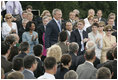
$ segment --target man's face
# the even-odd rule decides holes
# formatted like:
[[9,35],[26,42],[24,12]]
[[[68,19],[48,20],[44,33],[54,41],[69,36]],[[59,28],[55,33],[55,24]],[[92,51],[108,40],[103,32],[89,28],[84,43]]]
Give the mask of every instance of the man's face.
[[93,32],[97,32],[97,26],[92,26],[92,30]]
[[71,20],[75,20],[75,13],[73,12],[72,14],[71,12],[69,17]]
[[72,23],[71,22],[67,22],[66,25],[66,30],[67,30],[71,31],[72,29]]
[[113,26],[114,22],[114,19],[109,19],[108,21],[108,25],[109,25]]
[[61,20],[62,14],[62,12],[60,11],[56,11],[56,15],[55,13],[54,17],[56,20]]
[[77,25],[78,29],[81,30],[84,28],[84,24],[82,22],[78,22]]
[[47,24],[49,21],[49,19],[47,18],[43,20],[43,25],[47,25]]
[[102,13],[103,12],[99,11],[98,10],[97,15],[100,19],[102,17]]

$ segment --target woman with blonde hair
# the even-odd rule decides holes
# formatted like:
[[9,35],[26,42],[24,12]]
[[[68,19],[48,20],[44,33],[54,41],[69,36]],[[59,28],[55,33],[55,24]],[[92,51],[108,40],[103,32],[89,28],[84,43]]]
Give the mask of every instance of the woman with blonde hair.
[[112,27],[113,26],[107,25],[104,30],[105,30],[106,34],[103,38],[103,46],[101,56],[101,63],[106,62],[106,54],[110,49],[114,49],[117,45],[115,36],[113,36],[111,35],[113,30]]
[[105,36],[105,32],[103,31],[105,26],[105,22],[104,21],[100,21],[99,24],[98,30],[99,34],[101,34],[103,38]]
[[61,48],[57,45],[52,45],[47,51],[47,57],[54,57],[55,58],[57,63],[59,63],[61,59],[62,55],[62,53]]
[[5,15],[5,21],[7,22],[3,22],[2,25],[2,36],[4,39],[10,34],[14,33],[18,34],[17,26],[15,22],[12,22],[13,18],[13,16],[12,15],[8,13],[8,14]]
[[48,10],[44,10],[41,15],[42,19],[44,16],[51,16],[50,12]]

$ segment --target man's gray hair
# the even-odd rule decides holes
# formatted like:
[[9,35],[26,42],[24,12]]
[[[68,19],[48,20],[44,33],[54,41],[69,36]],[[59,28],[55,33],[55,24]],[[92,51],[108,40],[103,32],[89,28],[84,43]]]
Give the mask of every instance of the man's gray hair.
[[52,15],[55,15],[57,11],[61,11],[62,13],[61,9],[57,9],[57,8],[53,10]]
[[91,41],[89,41],[86,43],[86,47],[87,51],[88,49],[92,50],[95,49],[95,42]]
[[64,76],[64,79],[78,79],[78,75],[77,74],[74,70],[69,70],[71,71],[66,72]]
[[71,52],[75,52],[79,50],[79,46],[76,42],[72,42],[71,44],[70,42],[69,48]]

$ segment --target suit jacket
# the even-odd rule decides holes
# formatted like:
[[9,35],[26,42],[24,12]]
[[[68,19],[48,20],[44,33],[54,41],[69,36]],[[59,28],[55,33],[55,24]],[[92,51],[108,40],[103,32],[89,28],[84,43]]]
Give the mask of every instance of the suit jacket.
[[70,70],[72,70],[76,71],[77,65],[76,64],[77,60],[77,56],[72,52],[68,53],[71,55],[72,59],[72,63],[70,67]]
[[62,67],[62,71],[61,69],[60,66],[57,70],[56,75],[55,73],[55,78],[58,79],[64,79],[64,74],[69,71],[67,68]]
[[[77,56],[76,63],[77,66],[84,63],[85,61],[84,55],[79,55],[81,56]],[[98,64],[100,64],[100,60],[96,57],[95,61],[93,63],[95,68],[96,67],[97,67]]]
[[112,70],[114,73],[112,77],[112,79],[117,79],[117,60],[113,60],[112,65],[112,67],[113,65]]
[[63,42],[58,42],[57,45],[59,45],[62,51],[62,54],[68,53],[69,51],[69,46],[67,45]]
[[[81,46],[82,48],[81,41],[82,41],[81,38],[80,34],[77,28],[76,30],[72,31],[71,34],[70,38],[70,42],[77,42],[79,46],[79,50],[78,53],[82,52],[81,51]],[[88,38],[88,33],[87,32],[83,30],[83,39],[86,38]],[[86,44],[87,43],[84,43],[84,48]]]
[[100,21],[104,21],[105,23],[106,25],[107,23],[106,19],[101,17]]
[[38,37],[39,43],[43,45],[43,41],[42,36],[43,38],[43,34],[45,31],[43,23],[39,28],[37,28]]
[[47,24],[46,28],[45,37],[45,47],[48,48],[52,45],[56,43],[57,43],[58,39],[58,35],[60,31],[59,32],[59,28],[55,20],[53,19]]
[[36,58],[38,63],[37,68],[34,72],[35,77],[37,78],[42,75],[43,75],[45,71],[44,68],[43,62],[38,58]]
[[24,79],[36,79],[33,74],[25,69],[24,69],[23,73],[24,75]]
[[87,33],[90,33],[92,31],[92,27],[90,25],[86,30]]
[[21,23],[21,26],[18,31],[19,38],[19,42],[22,42],[22,35],[25,31],[25,30],[22,25]]
[[81,79],[96,79],[96,73],[97,69],[91,64],[87,62],[84,63],[78,66],[76,71],[78,75],[78,78]]
[[14,58],[18,57],[23,58],[27,55],[26,53],[22,52],[21,53],[15,56]]
[[6,73],[10,71],[11,71],[12,67],[12,63],[10,62],[6,59],[4,58],[6,57],[1,56],[1,66],[4,70],[4,73]]

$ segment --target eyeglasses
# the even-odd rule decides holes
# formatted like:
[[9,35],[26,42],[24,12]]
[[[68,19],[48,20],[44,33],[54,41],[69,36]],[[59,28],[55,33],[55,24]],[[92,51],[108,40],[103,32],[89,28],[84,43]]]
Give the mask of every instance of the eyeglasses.
[[9,17],[6,19],[11,19],[13,17]]

